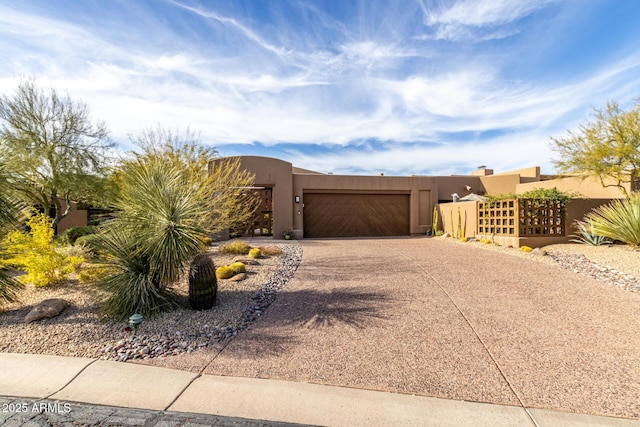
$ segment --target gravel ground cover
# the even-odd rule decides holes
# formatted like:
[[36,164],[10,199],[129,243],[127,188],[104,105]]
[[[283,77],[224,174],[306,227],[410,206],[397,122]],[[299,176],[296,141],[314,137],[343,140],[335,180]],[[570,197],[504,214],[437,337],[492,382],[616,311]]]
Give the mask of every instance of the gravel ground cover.
[[463,243],[454,239],[443,239],[452,244],[470,244],[474,247],[500,252],[514,256],[523,257],[535,261],[559,266],[574,273],[589,277],[632,292],[640,292],[640,250],[627,245],[617,244],[595,246],[575,243],[568,243],[549,245],[528,253],[515,248],[485,244],[475,241]]
[[[125,322],[113,322],[100,315],[98,301],[101,295],[94,287],[71,280],[63,284],[39,289],[27,286],[20,296],[22,302],[6,306],[0,313],[0,352],[34,353],[81,357],[96,357],[113,360],[147,359],[188,353],[234,336],[250,322],[258,318],[290,275],[283,275],[280,271],[288,269],[294,271],[299,261],[301,249],[291,245],[281,245],[282,255],[267,256],[257,260],[258,265],[247,265],[247,279],[237,282],[222,280],[218,282],[217,302],[213,309],[201,311],[182,309],[160,315],[152,319],[145,319],[139,328],[137,336],[124,329],[128,326]],[[25,324],[24,317],[38,302],[51,298],[63,298],[71,304],[58,317]],[[214,246],[209,252],[216,266],[229,264],[235,256],[221,253]],[[187,302],[188,284],[185,278],[173,289]]]

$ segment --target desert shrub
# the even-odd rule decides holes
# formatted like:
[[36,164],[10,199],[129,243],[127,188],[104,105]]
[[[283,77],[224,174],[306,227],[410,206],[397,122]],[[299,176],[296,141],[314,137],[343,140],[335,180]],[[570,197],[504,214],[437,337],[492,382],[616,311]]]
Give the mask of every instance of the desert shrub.
[[233,274],[245,273],[246,271],[246,267],[244,263],[240,262],[235,262],[231,264],[230,263],[229,267],[233,272]]
[[261,247],[259,248],[264,256],[270,256],[281,255],[282,253],[282,249],[277,246],[268,246],[266,247]]
[[77,245],[73,246],[69,245],[60,247],[57,250],[67,256],[71,256],[80,257],[86,260],[91,259],[93,255],[90,249],[86,246],[81,244],[82,245]]
[[532,248],[527,246],[521,246],[520,249],[523,252],[527,252],[527,253],[532,251]]
[[67,241],[70,245],[74,245],[77,239],[80,237],[96,233],[98,229],[94,226],[85,226],[83,227],[74,227],[69,229],[64,232],[64,235]]
[[139,250],[139,242],[128,233],[121,230],[114,230],[103,235],[100,241],[100,252],[104,256],[106,264],[109,268],[109,274],[95,284],[109,294],[103,304],[103,308],[107,314],[117,319],[126,319],[134,313],[138,313],[148,317],[156,315],[163,311],[167,311],[181,307],[174,296],[166,289],[158,286],[158,275],[152,270],[148,255]]
[[232,269],[228,266],[221,266],[216,269],[216,278],[219,279],[226,279],[231,278],[234,274],[233,269]]
[[603,244],[612,243],[604,236],[593,233],[593,226],[591,221],[574,221],[577,229],[577,233],[572,235],[574,238],[570,240],[573,242],[585,244],[594,246],[598,246]]
[[27,221],[30,232],[15,231],[9,232],[3,242],[4,252],[8,257],[2,262],[23,270],[27,273],[18,279],[24,283],[33,283],[37,288],[63,281],[85,260],[79,256],[67,256],[60,248],[59,244],[54,241],[54,232],[51,219],[46,215],[39,213],[30,217]]
[[257,258],[261,258],[262,256],[262,251],[259,249],[261,248],[251,248],[249,252],[249,257],[252,258],[256,259]]
[[201,239],[201,240],[205,247],[206,246],[211,246],[211,245],[213,241],[210,237],[206,236]]
[[591,228],[593,233],[626,243],[632,246],[640,246],[640,192],[633,192],[629,199],[620,200],[616,200],[609,204],[598,207],[584,217],[591,223]]
[[113,273],[113,269],[106,265],[102,264],[87,264],[78,274],[78,278],[80,283],[85,284],[97,282],[107,277],[109,274]]
[[244,255],[248,254],[251,248],[247,243],[239,239],[235,239],[230,242],[225,244],[220,247],[221,252],[229,254],[239,254]]
[[76,239],[74,246],[83,246],[88,251],[94,253],[96,252],[98,244],[100,237],[98,234],[89,234],[80,237]]

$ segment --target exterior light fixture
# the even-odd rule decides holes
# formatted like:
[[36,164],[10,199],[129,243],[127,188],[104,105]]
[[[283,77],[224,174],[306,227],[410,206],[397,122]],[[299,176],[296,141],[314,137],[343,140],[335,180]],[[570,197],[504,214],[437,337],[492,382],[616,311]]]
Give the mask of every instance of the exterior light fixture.
[[137,331],[138,326],[140,325],[143,320],[143,316],[137,313],[134,313],[129,319],[129,324],[133,329],[134,330],[133,335],[135,335]]

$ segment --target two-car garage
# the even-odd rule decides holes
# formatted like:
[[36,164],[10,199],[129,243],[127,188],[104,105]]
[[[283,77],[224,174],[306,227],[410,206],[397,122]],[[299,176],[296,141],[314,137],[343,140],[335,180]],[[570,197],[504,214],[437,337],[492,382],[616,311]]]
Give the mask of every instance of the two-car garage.
[[409,222],[410,214],[410,194],[328,193],[321,193],[305,192],[303,199],[304,203],[303,214],[304,238],[333,237],[397,236],[410,234]]

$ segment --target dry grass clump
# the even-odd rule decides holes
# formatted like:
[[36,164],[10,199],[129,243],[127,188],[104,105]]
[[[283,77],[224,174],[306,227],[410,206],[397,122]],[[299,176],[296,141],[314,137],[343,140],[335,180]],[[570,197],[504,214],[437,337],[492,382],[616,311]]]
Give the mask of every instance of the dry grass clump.
[[276,246],[268,246],[264,247],[259,247],[260,251],[261,251],[263,256],[277,256],[282,254],[282,251],[280,247]]
[[244,255],[248,254],[251,248],[247,243],[239,239],[236,239],[220,246],[220,251],[223,253],[240,255]]

